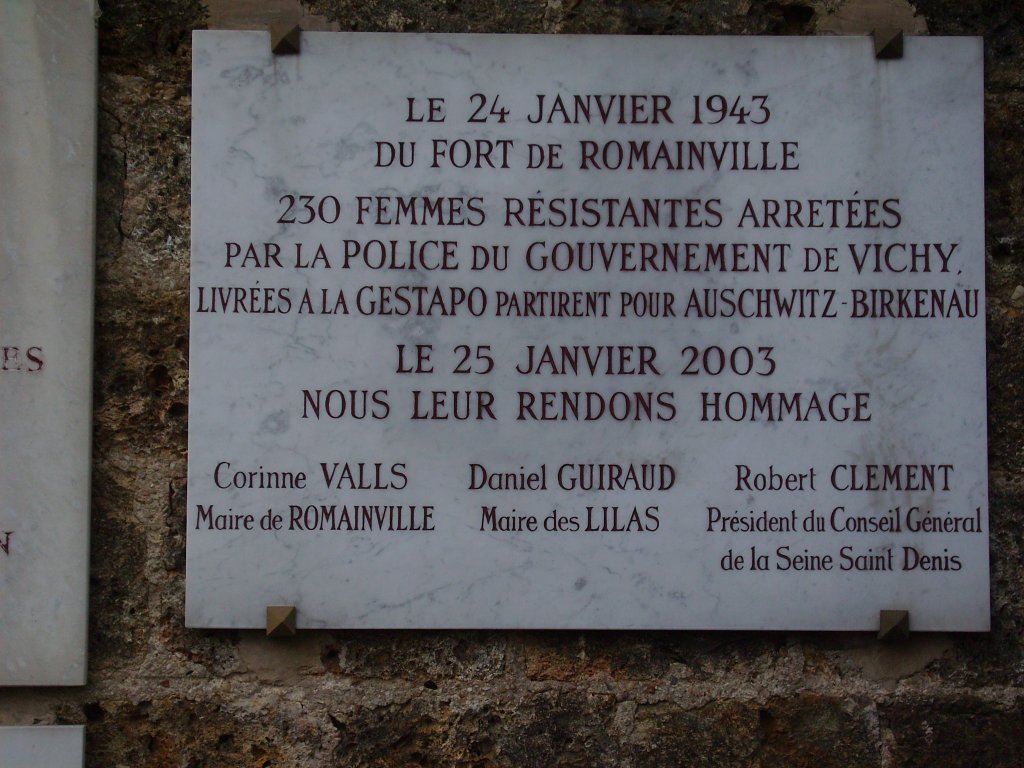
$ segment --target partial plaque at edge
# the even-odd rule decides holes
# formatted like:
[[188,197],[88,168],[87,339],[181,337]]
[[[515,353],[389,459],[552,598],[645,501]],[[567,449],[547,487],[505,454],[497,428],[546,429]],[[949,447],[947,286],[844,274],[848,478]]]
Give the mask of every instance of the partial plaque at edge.
[[0,3],[0,180],[0,422],[0,661],[0,685],[83,685],[86,681],[89,529],[97,51],[93,0],[36,0]]
[[11,726],[0,728],[0,764],[5,768],[83,768],[84,758],[85,726]]

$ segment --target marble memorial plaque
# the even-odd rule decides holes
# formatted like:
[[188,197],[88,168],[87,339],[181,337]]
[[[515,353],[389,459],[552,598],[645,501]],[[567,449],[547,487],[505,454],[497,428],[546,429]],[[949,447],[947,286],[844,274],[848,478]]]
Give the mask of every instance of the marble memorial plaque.
[[85,730],[84,726],[14,726],[12,727],[0,727],[0,764],[5,768],[82,768],[84,764],[84,742]]
[[80,685],[86,682],[86,651],[90,483],[91,387],[96,116],[96,38],[93,0],[34,0],[0,4],[0,343],[0,685]]
[[985,630],[989,626],[983,241],[982,50],[979,38],[909,38],[903,60],[876,61],[870,38],[665,38],[303,33],[300,55],[273,57],[265,33],[196,32],[194,37],[192,250],[187,587],[187,624],[202,627],[262,627],[267,605],[295,605],[300,627],[666,628],[874,630],[882,609],[908,609],[911,630]]

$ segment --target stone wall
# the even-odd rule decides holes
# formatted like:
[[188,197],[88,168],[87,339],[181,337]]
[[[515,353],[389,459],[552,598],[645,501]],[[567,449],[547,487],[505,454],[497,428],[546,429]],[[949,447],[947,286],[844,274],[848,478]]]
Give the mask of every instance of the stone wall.
[[1019,0],[920,0],[915,9],[899,0],[311,0],[302,11],[319,28],[402,31],[688,34],[805,34],[864,31],[883,20],[916,32],[985,35],[986,95],[989,428],[991,473],[992,631],[986,635],[925,635],[900,645],[882,645],[868,635],[816,633],[578,632],[303,632],[294,641],[269,641],[258,632],[188,630],[183,626],[188,367],[190,32],[215,18],[263,24],[269,11],[296,11],[289,3],[211,2],[209,10],[197,0],[101,0],[99,177],[96,278],[95,408],[89,685],[79,689],[0,689],[0,724],[85,723],[88,766],[263,766],[765,766],[1018,766],[1024,764],[1024,356],[1024,69],[1024,4]]

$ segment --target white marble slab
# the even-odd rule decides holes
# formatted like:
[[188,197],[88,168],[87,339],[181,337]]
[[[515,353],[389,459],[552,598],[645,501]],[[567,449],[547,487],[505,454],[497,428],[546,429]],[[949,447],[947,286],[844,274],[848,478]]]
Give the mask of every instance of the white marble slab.
[[84,746],[85,730],[84,726],[17,726],[15,727],[0,727],[0,764],[5,768],[82,768],[84,764]]
[[[912,630],[986,630],[989,624],[984,311],[981,40],[910,37],[903,60],[877,62],[865,38],[670,38],[303,34],[301,55],[273,58],[266,33],[196,32],[194,39],[193,166],[187,624],[206,627],[262,627],[267,605],[296,605],[299,627],[427,627],[877,629],[880,609],[909,609]],[[627,477],[609,488],[580,490],[580,464]],[[530,168],[531,146],[561,145],[559,168]],[[386,162],[377,142],[416,142],[410,163]],[[472,269],[491,246],[508,247],[507,269]],[[375,242],[397,242],[396,268],[381,267]],[[429,242],[424,263],[407,270],[409,242]],[[593,269],[582,270],[575,243],[598,245]],[[871,298],[908,317],[863,316]],[[833,249],[829,269],[806,269],[807,256]],[[552,317],[542,297],[564,297],[567,316]],[[579,373],[564,372],[562,347],[579,353]],[[477,488],[484,470],[514,488]],[[705,168],[694,167],[689,141],[705,153]],[[757,397],[775,410],[750,419]],[[411,214],[395,201],[420,196]],[[731,413],[714,420],[713,398]]]
[[80,685],[86,682],[86,654],[90,478],[91,379],[96,118],[96,39],[93,0],[34,0],[0,3],[0,241],[0,685]]

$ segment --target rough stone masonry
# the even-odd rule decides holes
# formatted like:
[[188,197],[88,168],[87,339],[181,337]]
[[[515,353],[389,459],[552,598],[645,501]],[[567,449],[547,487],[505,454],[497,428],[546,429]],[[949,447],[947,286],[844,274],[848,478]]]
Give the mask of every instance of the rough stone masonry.
[[[762,766],[1015,766],[1024,764],[1024,423],[1020,406],[1024,381],[1024,3],[1004,0],[830,0],[313,0],[305,5],[179,0],[101,0],[94,440],[89,679],[85,688],[0,689],[0,724],[85,723],[88,765],[97,767],[386,766]],[[882,645],[869,636],[825,633],[564,632],[306,632],[284,645],[255,632],[186,630],[183,621],[189,268],[190,31],[212,24],[263,26],[274,12],[304,12],[306,27],[377,31],[626,34],[779,34],[862,33],[882,20],[912,32],[985,36],[986,207],[992,629],[988,635],[920,635],[901,645]]]

